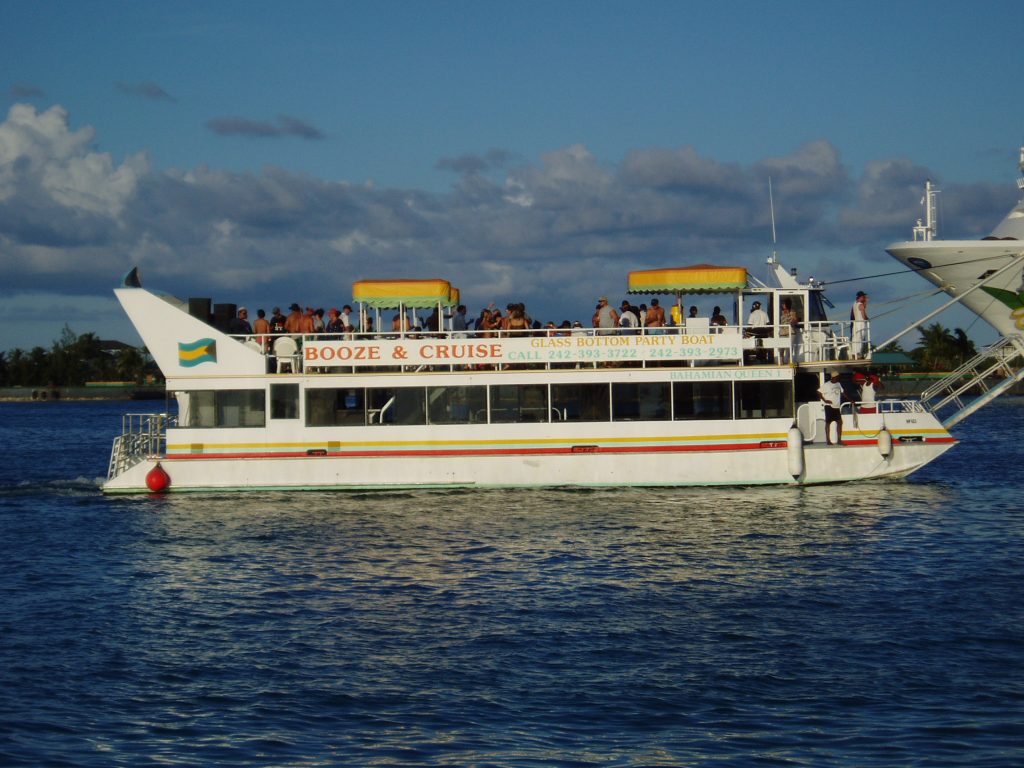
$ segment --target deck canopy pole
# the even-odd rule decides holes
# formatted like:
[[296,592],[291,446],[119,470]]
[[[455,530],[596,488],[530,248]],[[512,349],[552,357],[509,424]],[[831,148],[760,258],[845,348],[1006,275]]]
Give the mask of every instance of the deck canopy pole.
[[922,325],[951,306],[959,302],[966,296],[1024,261],[1024,251],[1008,264],[990,275],[976,285],[966,290],[958,296],[951,299],[939,307],[877,346],[874,351],[879,351],[899,340],[903,336]]

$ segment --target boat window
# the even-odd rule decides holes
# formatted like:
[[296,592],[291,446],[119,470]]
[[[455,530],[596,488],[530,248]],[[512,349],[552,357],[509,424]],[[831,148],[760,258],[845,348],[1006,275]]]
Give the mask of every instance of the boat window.
[[740,382],[737,387],[737,418],[755,418],[792,417],[793,413],[792,398],[793,387],[790,381],[766,381],[762,382]]
[[667,382],[651,382],[647,383],[614,383],[612,387],[613,421],[631,420],[668,420],[671,416],[671,400],[670,387]]
[[264,390],[217,390],[191,391],[186,393],[189,406],[185,413],[180,415],[183,427],[194,428],[237,427],[264,427],[266,418],[266,395]]
[[675,420],[732,419],[732,399],[731,382],[673,382],[673,414]]
[[410,426],[426,424],[425,388],[421,387],[387,388],[370,388],[366,390],[367,414],[367,422],[372,425],[376,424]]
[[427,387],[427,415],[429,424],[452,424],[485,423],[487,419],[487,392],[485,386],[455,386],[451,387]]
[[299,415],[299,384],[270,384],[271,419],[297,419]]
[[322,389],[306,389],[306,426],[361,426],[365,425],[364,392],[363,388],[322,388]]
[[489,388],[490,400],[490,422],[497,423],[547,422],[548,418],[547,385],[498,385]]
[[552,385],[552,403],[553,415],[557,414],[556,418],[563,421],[610,421],[610,411],[609,384],[564,384]]

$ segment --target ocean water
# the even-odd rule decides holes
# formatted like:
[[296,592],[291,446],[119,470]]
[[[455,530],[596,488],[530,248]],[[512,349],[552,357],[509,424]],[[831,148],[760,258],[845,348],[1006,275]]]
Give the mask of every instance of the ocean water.
[[306,493],[104,498],[97,489],[122,412],[150,407],[139,403],[0,404],[0,756],[0,764],[24,766],[1018,766],[1024,764],[1024,518],[1020,472],[1024,401],[1004,398],[960,426],[961,445],[909,480],[810,488],[380,493]]

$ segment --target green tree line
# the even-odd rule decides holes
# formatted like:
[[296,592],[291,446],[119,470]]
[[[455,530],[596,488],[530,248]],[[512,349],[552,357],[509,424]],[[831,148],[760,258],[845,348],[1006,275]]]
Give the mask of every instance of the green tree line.
[[0,353],[0,386],[79,386],[88,381],[127,381],[142,384],[147,373],[156,372],[144,351],[129,346],[112,353],[104,350],[102,342],[94,333],[75,334],[66,324],[60,336],[49,349],[37,346],[28,351],[18,348]]
[[915,369],[923,371],[952,371],[975,356],[977,352],[975,345],[968,337],[964,329],[956,328],[951,331],[938,323],[919,329],[920,337],[918,345],[908,354],[915,362]]

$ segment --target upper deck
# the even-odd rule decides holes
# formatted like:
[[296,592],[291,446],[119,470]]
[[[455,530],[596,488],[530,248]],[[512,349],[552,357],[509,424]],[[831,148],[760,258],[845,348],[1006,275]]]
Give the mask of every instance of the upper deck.
[[[396,308],[394,331],[287,334],[231,334],[213,325],[210,317],[191,315],[185,302],[151,293],[136,283],[117,289],[117,295],[167,380],[236,376],[409,374],[475,371],[542,370],[581,371],[609,368],[796,366],[817,367],[856,359],[870,349],[869,324],[826,319],[821,286],[799,283],[783,271],[778,288],[749,284],[745,270],[702,266],[631,273],[628,293],[644,295],[675,293],[675,305],[665,312],[665,327],[629,327],[454,330],[452,310],[459,294],[444,281],[360,281],[353,293],[359,297],[359,327],[383,328],[382,309]],[[707,317],[683,317],[683,296],[712,294],[724,309],[717,325]],[[432,308],[435,325],[421,321],[416,310]]]

